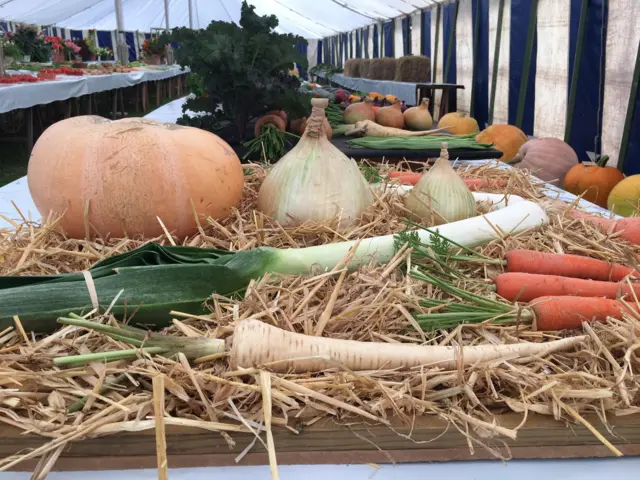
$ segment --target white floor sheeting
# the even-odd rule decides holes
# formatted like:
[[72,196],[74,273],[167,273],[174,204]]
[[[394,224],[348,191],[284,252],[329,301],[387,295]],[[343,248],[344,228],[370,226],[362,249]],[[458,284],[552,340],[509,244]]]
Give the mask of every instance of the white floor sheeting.
[[[479,461],[391,465],[383,465],[377,469],[367,465],[308,465],[279,467],[280,478],[284,480],[325,480],[329,478],[336,480],[402,480],[440,478],[451,480],[540,480],[601,480],[605,478],[618,478],[622,480],[637,478],[640,467],[640,457],[617,459],[559,460],[538,460],[532,461],[516,460],[505,463],[498,461]],[[257,480],[270,480],[269,466],[236,466],[232,467],[177,469],[169,471],[171,480],[202,480],[216,478],[228,480],[252,479]],[[35,219],[39,217],[29,193],[26,176],[0,188],[0,213],[14,219],[19,217],[11,202],[15,203],[24,215]],[[88,478],[95,480],[149,480],[157,478],[157,470],[115,471],[97,472],[63,472],[50,474],[47,478],[51,480],[82,480]],[[182,105],[187,97],[173,101],[145,116],[163,122],[173,122],[182,115]],[[31,473],[7,472],[0,474],[0,480],[29,480]],[[563,200],[572,202],[575,196],[555,189]],[[584,206],[595,210],[600,208],[583,201]],[[0,219],[0,229],[8,224]],[[567,429],[567,436],[572,433]]]

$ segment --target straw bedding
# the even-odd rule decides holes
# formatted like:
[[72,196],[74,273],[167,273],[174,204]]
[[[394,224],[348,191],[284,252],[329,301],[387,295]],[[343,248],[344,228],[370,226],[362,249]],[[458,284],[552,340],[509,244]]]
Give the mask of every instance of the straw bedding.
[[[0,460],[0,469],[6,469],[27,458],[57,455],[68,443],[89,437],[154,427],[154,402],[160,402],[157,383],[164,382],[164,424],[194,426],[221,432],[232,445],[234,432],[263,428],[265,403],[272,402],[270,428],[286,428],[288,418],[294,417],[307,426],[326,416],[342,421],[385,421],[393,416],[409,423],[415,415],[438,415],[469,438],[469,447],[482,446],[502,458],[509,458],[508,449],[500,448],[500,437],[516,438],[520,427],[511,429],[495,426],[492,415],[509,411],[541,414],[572,422],[585,423],[584,414],[597,412],[605,423],[607,416],[637,413],[638,380],[633,375],[640,366],[636,353],[640,315],[584,328],[590,339],[581,349],[520,361],[506,360],[450,371],[428,366],[408,372],[384,371],[353,373],[336,367],[314,375],[279,375],[257,370],[231,372],[223,358],[192,362],[141,355],[135,362],[95,363],[85,367],[62,370],[51,366],[51,359],[57,356],[131,348],[97,333],[68,326],[50,337],[34,338],[15,328],[0,333],[0,366],[4,391],[0,401],[0,421],[46,437],[40,449]],[[212,296],[209,315],[195,318],[178,312],[167,334],[229,338],[237,321],[252,317],[295,332],[312,333],[321,315],[330,315],[324,336],[382,342],[402,342],[460,346],[542,340],[556,337],[531,330],[528,326],[461,326],[451,331],[423,332],[415,328],[409,313],[423,310],[420,298],[444,295],[435,288],[403,274],[401,269],[371,266],[342,276],[340,271],[311,277],[269,277],[252,283],[241,301]],[[403,206],[392,197],[381,197],[359,224],[346,234],[336,232],[335,225],[306,225],[287,231],[253,211],[259,186],[265,172],[253,166],[240,209],[223,222],[211,222],[185,244],[239,250],[263,245],[290,247],[327,243],[403,231]],[[101,243],[65,239],[53,231],[51,222],[42,227],[26,221],[14,231],[0,231],[0,273],[25,275],[83,270],[102,257],[133,249],[145,241],[124,239]],[[495,242],[480,249],[483,253],[499,259],[508,248],[524,247],[542,251],[576,253],[619,262],[637,256],[638,250],[583,223],[558,214],[545,229]],[[539,186],[526,172],[483,166],[466,169],[464,176],[508,179],[507,191],[532,199],[542,199]],[[470,278],[483,279],[489,272],[471,264],[463,267]],[[94,391],[82,410],[67,415],[70,406]],[[396,264],[407,263],[409,251],[399,251]],[[165,243],[176,240],[165,237],[153,240]]]

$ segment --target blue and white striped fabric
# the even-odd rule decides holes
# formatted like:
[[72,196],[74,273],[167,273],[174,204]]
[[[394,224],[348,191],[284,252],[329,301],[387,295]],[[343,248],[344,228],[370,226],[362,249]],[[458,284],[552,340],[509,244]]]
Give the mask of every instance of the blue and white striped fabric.
[[[432,59],[433,81],[463,84],[466,89],[457,91],[457,110],[472,114],[483,128],[489,122],[490,104],[499,11],[503,2],[501,37],[495,83],[495,98],[492,123],[515,123],[530,136],[566,139],[573,146],[581,160],[589,160],[588,151],[609,155],[611,166],[617,166],[629,104],[632,82],[640,40],[640,0],[538,0],[537,11],[532,10],[533,0],[458,0],[444,3],[378,24],[369,25],[369,41],[362,42],[359,52],[362,57],[390,56],[401,57],[406,50],[403,40],[410,36],[412,54],[424,54]],[[632,109],[634,113],[624,166],[625,175],[640,173],[640,94]],[[576,84],[576,100],[569,131],[567,124],[571,81],[575,68],[579,68]],[[586,28],[581,56],[576,60],[580,16],[583,4],[586,9]],[[525,66],[530,24],[532,28],[531,62]],[[323,56],[323,63],[331,63],[330,57]],[[536,15],[536,23],[530,22],[532,15]],[[440,100],[436,95],[436,112]],[[357,40],[361,30],[356,30]]]

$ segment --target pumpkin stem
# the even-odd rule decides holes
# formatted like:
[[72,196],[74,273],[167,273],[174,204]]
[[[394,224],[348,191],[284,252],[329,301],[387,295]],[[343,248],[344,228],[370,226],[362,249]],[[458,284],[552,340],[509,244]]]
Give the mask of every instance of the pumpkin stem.
[[605,167],[609,159],[609,156],[607,155],[603,155],[598,159],[597,164],[600,167]]

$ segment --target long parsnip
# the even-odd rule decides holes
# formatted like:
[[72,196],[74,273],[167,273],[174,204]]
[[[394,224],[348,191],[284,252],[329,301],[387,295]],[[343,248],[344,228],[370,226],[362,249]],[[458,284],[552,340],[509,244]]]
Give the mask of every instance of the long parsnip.
[[556,352],[573,348],[586,340],[586,335],[539,343],[522,343],[502,345],[483,345],[460,348],[451,346],[422,346],[410,344],[397,344],[334,339],[323,337],[310,336],[286,331],[257,320],[244,320],[235,328],[229,357],[232,368],[248,368],[256,366],[265,366],[276,372],[312,373],[340,365],[355,371],[364,371],[382,369],[406,369],[423,365],[453,369],[460,363],[465,366],[504,358],[514,358],[547,355]]
[[421,136],[431,135],[444,130],[445,129],[437,129],[422,131],[412,131],[390,127],[386,127],[378,124],[370,120],[364,120],[356,123],[354,128],[345,132],[345,136],[364,136],[387,137],[398,137]]

